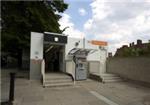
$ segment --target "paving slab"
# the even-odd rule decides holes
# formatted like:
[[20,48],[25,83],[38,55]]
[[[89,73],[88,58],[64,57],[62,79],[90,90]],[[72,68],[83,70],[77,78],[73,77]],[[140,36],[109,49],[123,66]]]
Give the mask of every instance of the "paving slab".
[[[120,105],[128,105],[128,104],[130,105],[134,103],[145,105],[150,105],[150,89],[149,87],[145,87],[137,84],[135,84],[131,82],[123,82],[109,83],[105,84],[101,83],[98,84],[94,82],[84,82],[80,84],[82,85],[82,87],[86,88],[88,90],[96,91],[98,93],[104,96]],[[147,101],[142,101],[145,99]],[[148,98],[145,98],[146,97]]]
[[[150,105],[150,88],[135,84],[128,82],[107,83],[105,84],[95,81],[91,80],[85,81],[76,82],[76,84],[72,86],[60,87],[55,87],[43,88],[43,87],[40,81],[32,80],[32,81],[25,78],[16,78],[15,87],[15,98],[14,105],[110,105],[111,102],[120,105]],[[8,82],[3,82],[2,85],[3,89],[4,89],[2,98],[7,98],[8,96]],[[95,92],[97,94],[96,96],[91,93],[91,91]]]

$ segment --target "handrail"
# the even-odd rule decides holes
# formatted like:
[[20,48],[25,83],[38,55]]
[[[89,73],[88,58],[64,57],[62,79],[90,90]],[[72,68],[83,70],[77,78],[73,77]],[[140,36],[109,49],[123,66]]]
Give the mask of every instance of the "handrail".
[[[71,75],[75,85],[75,65],[73,61],[74,60],[66,60],[66,64],[69,63],[72,63],[70,64],[69,65],[68,67],[71,66],[69,67],[71,68],[66,68],[66,73]],[[67,65],[66,65],[66,66],[67,66]]]
[[41,63],[41,68],[42,80],[43,85],[44,87],[45,79],[45,60],[43,59]]

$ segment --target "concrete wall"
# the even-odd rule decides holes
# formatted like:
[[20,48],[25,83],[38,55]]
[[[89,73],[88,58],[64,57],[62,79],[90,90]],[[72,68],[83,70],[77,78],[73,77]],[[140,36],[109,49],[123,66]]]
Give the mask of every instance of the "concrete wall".
[[98,61],[90,61],[88,64],[88,69],[90,74],[99,74],[100,72],[100,62]]
[[107,72],[111,73],[115,73],[118,74],[123,77],[129,79],[137,81],[142,82],[150,83],[150,58],[148,57],[135,57],[131,58],[109,58],[107,61]]

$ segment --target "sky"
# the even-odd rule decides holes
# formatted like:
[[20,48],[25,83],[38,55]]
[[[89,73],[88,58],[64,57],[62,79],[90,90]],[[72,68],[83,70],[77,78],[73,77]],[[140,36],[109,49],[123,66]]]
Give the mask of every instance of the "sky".
[[96,40],[107,41],[108,43],[108,52],[113,52],[113,54],[115,53],[116,49],[122,46],[123,45],[129,45],[129,43],[134,42],[138,39],[144,40],[142,41],[147,43],[149,39],[150,41],[150,0],[63,0],[69,5],[67,10],[63,13],[62,12],[62,17],[59,21],[60,27],[60,29],[64,29],[65,27],[69,27],[64,32],[64,34],[66,34],[72,37],[81,38],[85,37],[89,40]]

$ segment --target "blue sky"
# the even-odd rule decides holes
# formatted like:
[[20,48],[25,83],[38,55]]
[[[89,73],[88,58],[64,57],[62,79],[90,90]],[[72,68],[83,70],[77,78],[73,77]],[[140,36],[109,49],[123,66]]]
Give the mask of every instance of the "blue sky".
[[143,42],[148,42],[149,39],[150,41],[150,0],[65,0],[65,2],[69,4],[69,6],[67,10],[62,14],[61,13],[62,17],[59,21],[60,25],[60,29],[64,29],[65,27],[70,26],[64,31],[64,35],[65,33],[71,37],[81,38],[85,37],[89,40],[95,39],[98,40],[107,41],[108,43],[108,51],[111,52],[115,53],[116,49],[122,46],[123,45],[127,45],[132,42],[136,42],[137,38],[143,40]]
[[[92,14],[90,5],[92,2],[92,0],[79,0],[81,1],[77,0],[65,0],[65,3],[69,4],[68,9],[64,12],[67,14],[71,16],[72,17],[71,20],[75,25],[75,28],[80,29],[78,30],[83,31],[83,26],[86,21],[90,18],[91,18]],[[79,12],[79,9],[81,8],[85,9],[86,12],[87,10],[87,14],[84,15],[86,16],[81,16]]]

